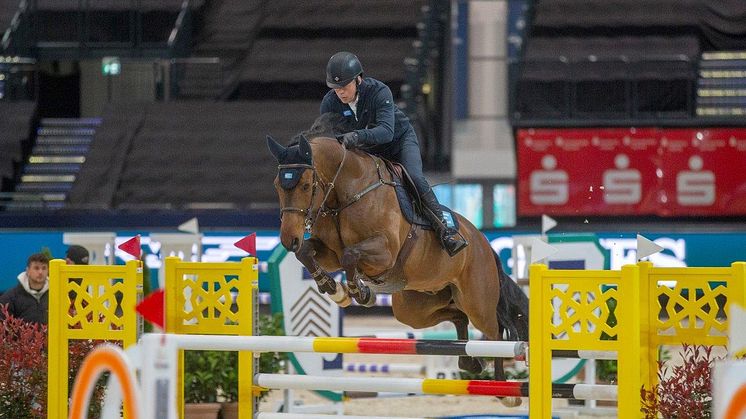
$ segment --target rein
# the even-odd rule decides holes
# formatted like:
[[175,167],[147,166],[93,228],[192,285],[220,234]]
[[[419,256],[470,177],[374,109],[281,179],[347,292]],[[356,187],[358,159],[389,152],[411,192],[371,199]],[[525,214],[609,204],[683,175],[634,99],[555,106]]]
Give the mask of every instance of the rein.
[[[313,171],[313,181],[311,198],[308,207],[304,209],[296,207],[284,207],[280,208],[281,216],[286,212],[298,212],[305,215],[304,223],[306,232],[312,232],[312,228],[319,216],[323,217],[330,216],[336,217],[345,209],[349,207],[361,199],[362,197],[383,185],[396,186],[397,182],[387,181],[383,178],[379,161],[372,156],[370,156],[374,161],[377,170],[378,180],[361,191],[353,195],[351,199],[338,208],[330,208],[326,206],[326,202],[334,189],[337,179],[340,174],[345,162],[348,150],[344,147],[342,158],[334,176],[326,188],[319,186],[321,184],[325,184],[321,179],[314,165],[312,164],[284,164],[278,165],[278,170],[294,168],[300,168]],[[320,187],[325,193],[321,203],[314,216],[312,209],[317,188]]]

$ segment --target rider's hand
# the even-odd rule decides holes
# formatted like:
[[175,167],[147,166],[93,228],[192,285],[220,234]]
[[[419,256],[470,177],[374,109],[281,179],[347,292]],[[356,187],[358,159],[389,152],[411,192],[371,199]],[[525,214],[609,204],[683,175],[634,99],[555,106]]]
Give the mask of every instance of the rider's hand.
[[359,137],[357,133],[353,131],[345,134],[342,137],[342,143],[346,149],[356,149],[359,144]]

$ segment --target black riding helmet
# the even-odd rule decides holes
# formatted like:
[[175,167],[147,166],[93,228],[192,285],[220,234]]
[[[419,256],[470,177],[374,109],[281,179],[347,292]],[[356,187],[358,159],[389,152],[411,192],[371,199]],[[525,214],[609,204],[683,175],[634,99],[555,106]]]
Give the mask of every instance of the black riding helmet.
[[326,83],[329,88],[341,88],[347,85],[358,76],[363,74],[363,67],[356,55],[345,51],[334,54],[329,60],[326,69]]

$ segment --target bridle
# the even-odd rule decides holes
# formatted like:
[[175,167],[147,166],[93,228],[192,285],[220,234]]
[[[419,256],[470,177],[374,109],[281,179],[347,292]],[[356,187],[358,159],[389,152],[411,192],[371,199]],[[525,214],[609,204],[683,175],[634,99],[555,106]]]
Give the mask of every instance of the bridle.
[[326,207],[326,202],[335,186],[335,183],[343,167],[347,154],[347,150],[345,147],[340,164],[332,180],[328,185],[325,191],[324,197],[315,215],[312,210],[317,188],[325,189],[319,186],[323,183],[320,178],[314,164],[282,164],[278,165],[278,170],[287,169],[297,169],[312,170],[313,174],[313,178],[311,198],[308,207],[304,209],[296,207],[282,207],[280,210],[282,220],[282,215],[286,212],[298,212],[304,215],[304,227],[306,232],[311,232],[314,224],[319,215],[324,216],[330,214],[330,209]]
[[[325,205],[332,191],[334,190],[337,179],[340,174],[345,162],[347,154],[347,149],[343,147],[343,156],[334,176],[325,189],[322,185],[326,184],[321,179],[314,165],[301,163],[291,164],[282,164],[278,165],[278,170],[287,169],[301,169],[313,171],[313,178],[311,198],[308,206],[306,209],[295,207],[282,207],[280,210],[282,220],[282,215],[286,212],[297,212],[304,215],[304,225],[305,231],[311,233],[314,225],[319,216],[323,217],[330,216],[337,217],[341,211],[350,206],[359,200],[365,195],[383,185],[396,186],[396,182],[384,180],[382,175],[379,160],[371,156],[374,160],[376,167],[378,176],[378,180],[360,192],[353,195],[351,199],[339,208],[330,208]],[[315,213],[312,209],[317,188],[324,190],[324,198]]]

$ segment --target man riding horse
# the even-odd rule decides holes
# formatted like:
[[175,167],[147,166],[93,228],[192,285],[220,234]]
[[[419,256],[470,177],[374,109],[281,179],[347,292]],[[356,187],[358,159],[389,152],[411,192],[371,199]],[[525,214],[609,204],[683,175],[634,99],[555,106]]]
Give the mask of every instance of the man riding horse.
[[417,136],[408,118],[394,103],[391,91],[384,83],[370,77],[363,77],[363,67],[357,56],[349,52],[338,52],[329,59],[326,69],[326,84],[332,89],[323,98],[320,108],[321,115],[330,112],[341,114],[355,129],[342,135],[342,142],[347,149],[360,148],[367,152],[402,164],[412,179],[425,207],[423,213],[436,231],[444,248],[452,257],[468,245],[467,241],[446,223],[441,207],[422,171],[422,160]]
[[[339,53],[331,58],[327,70],[327,82],[332,89],[321,104],[322,114],[309,130],[298,135],[287,147],[267,136],[267,146],[278,163],[278,173],[273,182],[279,198],[281,219],[280,241],[287,250],[293,252],[313,278],[320,293],[326,294],[341,307],[346,307],[353,299],[362,306],[374,306],[376,292],[392,293],[392,313],[401,322],[413,328],[427,328],[449,320],[455,325],[458,339],[467,340],[470,322],[489,339],[528,340],[528,299],[520,288],[504,271],[501,261],[482,232],[461,215],[454,213],[458,231],[448,229],[442,221],[442,212],[421,170],[421,160],[416,136],[405,115],[394,106],[390,89],[377,80],[362,77],[362,65],[352,53]],[[432,222],[439,234],[423,234],[421,225],[408,220],[397,204],[399,183],[378,155],[404,163],[414,178]],[[458,367],[474,373],[481,372],[483,365],[479,359],[461,355]],[[495,362],[495,377],[504,380],[503,362]],[[344,270],[346,280],[337,282],[329,272]],[[350,148],[359,148],[369,153],[354,151]]]

